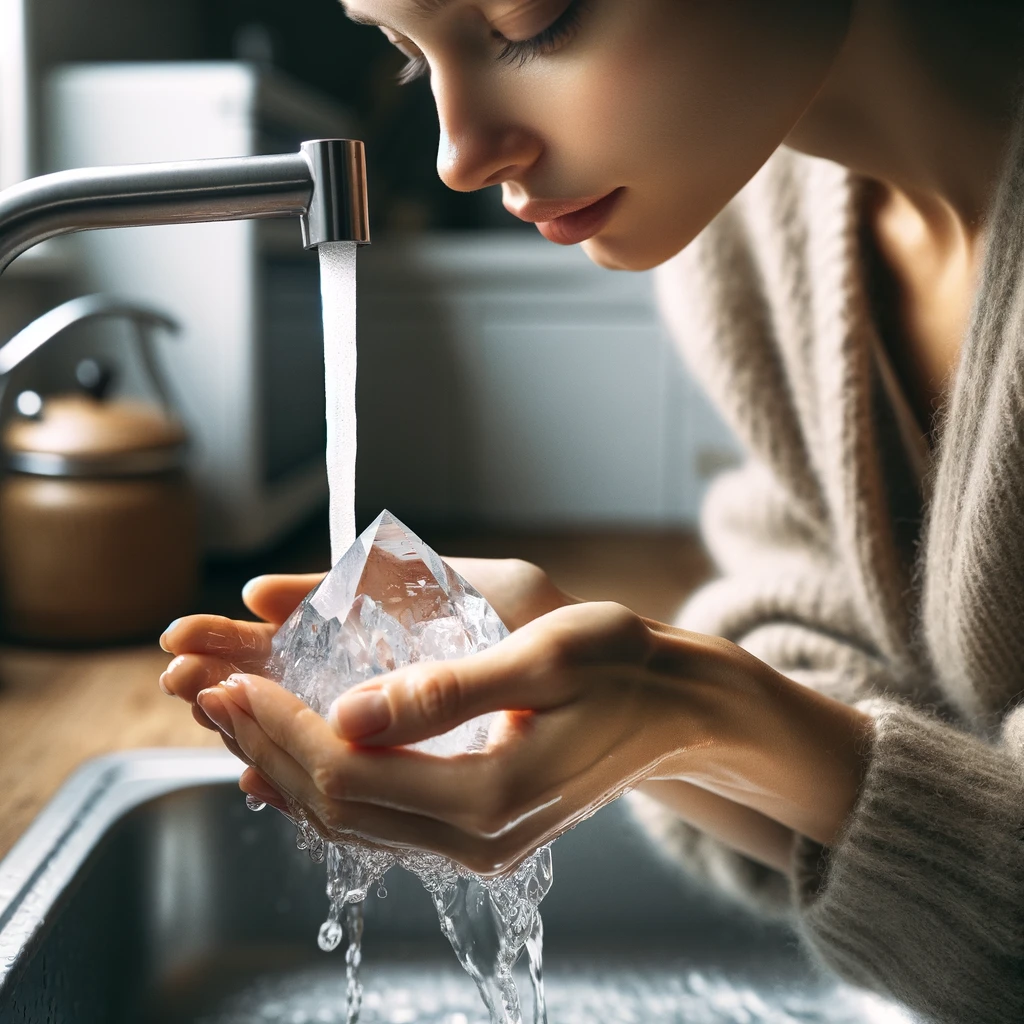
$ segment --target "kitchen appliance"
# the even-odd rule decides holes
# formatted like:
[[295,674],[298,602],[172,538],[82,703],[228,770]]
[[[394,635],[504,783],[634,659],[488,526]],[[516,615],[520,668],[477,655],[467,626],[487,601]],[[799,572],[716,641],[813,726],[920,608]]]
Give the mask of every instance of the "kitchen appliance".
[[[188,609],[197,581],[199,559],[196,498],[184,469],[185,431],[175,415],[151,353],[154,331],[176,332],[178,325],[158,312],[103,296],[89,296],[66,303],[34,322],[0,350],[0,427],[5,473],[0,479],[0,618],[5,636],[36,642],[107,642],[154,635],[172,618]],[[35,356],[73,328],[99,320],[125,319],[131,323],[156,403],[111,397],[112,369],[91,359],[80,359],[76,365],[77,392],[44,397],[29,388]]]
[[30,172],[32,152],[32,98],[29,78],[28,13],[25,0],[0,0],[0,190],[28,176]]

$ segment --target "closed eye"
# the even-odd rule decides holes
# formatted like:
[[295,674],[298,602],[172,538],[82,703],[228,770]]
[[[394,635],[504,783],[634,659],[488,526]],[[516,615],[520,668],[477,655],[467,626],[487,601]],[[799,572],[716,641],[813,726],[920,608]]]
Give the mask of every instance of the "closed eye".
[[590,0],[570,0],[564,11],[546,28],[528,39],[519,41],[509,40],[496,31],[494,37],[504,42],[504,46],[497,56],[497,60],[521,67],[531,59],[555,52],[565,46],[577,33]]
[[[554,53],[567,45],[578,32],[587,8],[592,0],[570,0],[563,12],[547,27],[535,35],[525,40],[510,40],[495,30],[491,36],[503,44],[496,57],[497,61],[521,67],[534,58]],[[398,84],[407,84],[429,74],[429,64],[424,55],[417,54],[410,57],[397,76]]]

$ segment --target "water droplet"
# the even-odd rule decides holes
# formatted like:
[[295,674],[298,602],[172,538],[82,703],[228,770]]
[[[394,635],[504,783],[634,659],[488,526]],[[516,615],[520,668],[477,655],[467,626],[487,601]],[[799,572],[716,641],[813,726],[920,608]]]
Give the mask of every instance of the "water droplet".
[[245,800],[246,805],[250,811],[258,812],[262,810],[266,807],[266,803],[253,796],[252,794],[247,794]]
[[378,898],[382,899],[387,898],[388,892],[385,886],[382,884],[377,888],[376,894]]
[[322,925],[319,931],[318,938],[318,944],[320,949],[326,952],[330,952],[337,948],[340,943],[343,936],[343,929],[340,922],[328,918]]

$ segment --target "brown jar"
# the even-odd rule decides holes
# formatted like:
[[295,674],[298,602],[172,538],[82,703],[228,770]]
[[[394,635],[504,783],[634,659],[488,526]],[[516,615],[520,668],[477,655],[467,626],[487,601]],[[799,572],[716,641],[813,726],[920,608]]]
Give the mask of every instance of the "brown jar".
[[183,467],[185,431],[158,407],[134,401],[105,401],[85,394],[48,398],[27,416],[15,414],[2,433],[7,468],[0,480],[0,622],[5,636],[32,642],[95,643],[155,637],[170,620],[189,609],[198,579],[199,547],[197,500]]

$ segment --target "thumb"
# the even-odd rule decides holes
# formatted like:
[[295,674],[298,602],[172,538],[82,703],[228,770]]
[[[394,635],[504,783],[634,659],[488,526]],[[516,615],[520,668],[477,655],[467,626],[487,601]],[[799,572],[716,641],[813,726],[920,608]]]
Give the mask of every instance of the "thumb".
[[314,573],[295,575],[265,575],[256,577],[248,582],[243,589],[242,596],[244,603],[256,616],[265,621],[276,624],[283,623],[301,602],[324,578],[327,573]]
[[[401,746],[437,736],[475,717],[494,711],[543,711],[564,705],[576,697],[579,676],[572,671],[571,658],[562,658],[557,648],[559,637],[544,627],[545,620],[539,618],[485,651],[456,660],[418,663],[353,688],[339,697],[329,710],[328,721],[341,738],[367,746]],[[560,613],[546,617],[549,622]]]

